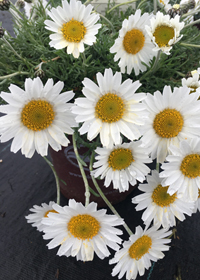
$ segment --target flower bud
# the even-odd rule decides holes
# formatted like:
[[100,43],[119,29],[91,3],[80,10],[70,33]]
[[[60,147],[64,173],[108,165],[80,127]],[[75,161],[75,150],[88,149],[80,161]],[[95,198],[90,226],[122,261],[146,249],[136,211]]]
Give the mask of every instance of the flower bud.
[[17,0],[16,5],[18,7],[21,9],[24,8],[25,4],[25,1],[23,0]]
[[0,0],[0,10],[4,11],[9,9],[10,5],[10,1],[8,0]]
[[4,34],[4,30],[1,26],[0,28],[0,39],[3,38]]

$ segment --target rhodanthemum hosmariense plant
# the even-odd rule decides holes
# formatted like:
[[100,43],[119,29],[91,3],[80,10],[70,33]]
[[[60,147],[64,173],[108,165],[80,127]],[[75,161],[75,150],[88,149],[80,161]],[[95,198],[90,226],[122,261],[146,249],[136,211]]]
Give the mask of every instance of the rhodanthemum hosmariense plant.
[[[109,263],[116,264],[111,275],[121,278],[125,275],[126,279],[136,279],[137,275],[143,275],[146,269],[150,268],[152,263],[164,257],[163,251],[169,250],[171,227],[176,226],[176,219],[182,221],[198,209],[198,191],[200,187],[200,146],[199,142],[200,130],[200,109],[199,58],[200,37],[197,25],[199,21],[193,18],[200,10],[199,4],[192,0],[178,6],[169,1],[135,1],[135,8],[128,7],[123,13],[114,3],[109,3],[104,15],[95,11],[90,1],[84,2],[73,0],[69,1],[32,2],[25,14],[20,10],[26,3],[20,0],[14,5],[7,0],[1,0],[0,9],[9,10],[14,18],[14,38],[3,29],[3,22],[0,31],[0,76],[1,96],[0,141],[5,142],[12,139],[11,151],[15,153],[20,150],[26,157],[31,158],[35,152],[43,156],[54,172],[58,190],[57,201],[35,205],[29,210],[33,212],[26,217],[28,222],[44,233],[44,239],[50,239],[48,249],[60,246],[57,253],[60,256],[76,256],[77,260],[88,261],[93,260],[95,254],[102,259],[110,255],[109,247],[117,252]],[[85,205],[70,198],[67,206],[59,206],[59,179],[54,168],[47,158],[49,145],[55,152],[69,145],[68,135],[72,135],[73,144],[85,188]],[[106,187],[113,183],[113,187],[121,193],[129,189],[130,185],[140,182],[139,189],[144,193],[131,199],[138,211],[146,208],[142,216],[145,228],[137,227],[134,234],[119,215],[100,190],[98,184],[99,180],[103,180]],[[85,163],[79,156],[79,145],[86,146],[91,159],[90,165],[91,175],[97,193],[101,195],[113,212],[113,216],[106,214],[106,210],[98,210],[96,203],[90,201],[90,191],[83,167]],[[124,227],[131,237],[122,243],[120,236],[123,231],[116,226]],[[157,163],[157,171],[151,170],[147,165],[154,159]],[[159,173],[160,166],[164,171]]]

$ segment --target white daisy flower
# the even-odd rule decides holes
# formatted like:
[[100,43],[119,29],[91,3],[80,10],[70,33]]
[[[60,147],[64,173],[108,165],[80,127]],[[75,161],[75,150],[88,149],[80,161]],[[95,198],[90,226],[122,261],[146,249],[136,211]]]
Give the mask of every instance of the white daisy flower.
[[56,151],[60,150],[61,146],[68,146],[69,141],[65,135],[65,133],[69,134],[73,134],[73,129],[71,128],[77,125],[74,119],[74,115],[70,112],[72,104],[66,102],[73,98],[74,94],[72,91],[65,92],[60,94],[64,86],[64,83],[59,81],[53,86],[53,80],[49,78],[44,86],[39,77],[32,80],[29,78],[25,80],[25,90],[23,90],[17,86],[12,84],[9,86],[10,93],[2,92],[0,97],[6,101],[9,105],[0,105],[0,112],[8,114],[7,115],[0,117],[0,134],[1,136],[0,141],[5,142],[13,138],[14,138],[11,145],[11,151],[15,153],[21,149],[22,154],[29,158],[31,158],[36,150],[40,155],[45,156],[47,155],[48,148],[48,144]]
[[158,11],[155,16],[150,19],[150,26],[146,25],[145,27],[147,32],[155,45],[155,47],[153,50],[157,51],[160,50],[168,55],[169,55],[173,45],[179,41],[182,37],[182,34],[180,37],[180,32],[183,28],[184,26],[184,22],[180,22],[180,17],[181,16],[177,15],[175,17],[170,19],[170,15],[165,15],[159,11]]
[[74,58],[78,58],[80,53],[84,53],[84,44],[89,45],[93,45],[93,43],[97,41],[95,36],[98,32],[98,30],[101,26],[101,24],[95,24],[99,19],[99,15],[95,13],[91,14],[93,8],[90,4],[86,6],[79,1],[74,0],[70,0],[69,4],[67,0],[63,0],[62,3],[62,7],[60,6],[54,8],[48,13],[53,21],[49,20],[45,20],[46,28],[55,33],[50,35],[51,43],[50,41],[50,46],[56,49],[61,49],[67,47],[67,54],[73,54]]
[[172,196],[176,191],[178,196],[183,198],[189,201],[196,201],[198,198],[198,191],[200,188],[200,139],[196,137],[196,138],[189,139],[186,141],[181,141],[179,147],[176,147],[172,145],[169,148],[171,154],[165,159],[169,162],[163,163],[161,167],[164,171],[160,172],[160,177],[163,178],[162,183],[163,186],[169,186],[168,193]]
[[45,239],[52,239],[47,245],[50,250],[60,245],[57,255],[62,256],[71,256],[76,257],[77,260],[88,261],[94,260],[94,251],[101,260],[110,255],[110,253],[107,246],[114,250],[118,250],[119,246],[117,243],[121,244],[121,239],[116,235],[121,235],[122,231],[114,227],[123,224],[123,220],[114,215],[107,215],[105,209],[97,210],[97,203],[92,202],[86,207],[72,199],[69,199],[69,206],[62,207],[57,204],[53,205],[54,210],[58,212],[57,214],[49,212],[48,219],[43,219],[42,222],[45,226],[43,230],[45,233],[43,237]]
[[119,192],[123,192],[129,190],[129,182],[132,186],[136,184],[136,180],[142,182],[145,180],[145,176],[151,171],[144,163],[148,163],[152,162],[148,155],[148,151],[145,149],[140,147],[141,143],[140,141],[136,141],[129,143],[125,143],[108,148],[101,148],[99,147],[94,151],[98,154],[95,159],[98,160],[92,166],[97,169],[93,171],[94,177],[97,177],[101,175],[101,179],[105,178],[104,186],[108,187],[112,181],[113,185],[113,189],[119,189]]
[[182,80],[182,85],[184,86],[188,86],[186,87],[190,88],[190,93],[192,93],[196,91],[198,91],[198,92],[200,96],[200,82],[199,80],[200,68],[196,69],[198,70],[191,71],[192,77],[186,78],[188,79],[184,78]]
[[141,10],[137,9],[134,15],[129,16],[129,18],[123,21],[121,30],[119,32],[119,38],[116,39],[114,44],[109,51],[112,53],[116,53],[114,57],[114,61],[118,61],[120,58],[119,64],[118,64],[120,68],[122,73],[125,73],[125,69],[127,66],[127,73],[130,74],[133,68],[135,72],[135,75],[139,75],[140,70],[142,72],[146,71],[147,67],[143,63],[150,66],[150,60],[157,54],[152,50],[154,46],[151,41],[145,29],[145,25],[148,25],[151,17],[148,13],[141,14]]
[[75,99],[76,106],[72,107],[72,112],[77,115],[76,120],[78,122],[84,122],[79,131],[81,135],[87,133],[88,140],[93,140],[100,132],[100,138],[102,145],[107,147],[113,143],[117,145],[121,143],[120,133],[121,133],[130,140],[138,139],[142,134],[139,130],[139,126],[143,125],[147,114],[145,108],[146,107],[139,102],[147,97],[145,93],[134,93],[141,85],[139,81],[132,82],[132,80],[128,79],[122,83],[122,73],[116,72],[114,76],[111,69],[105,69],[104,77],[100,72],[96,76],[98,85],[86,77],[83,82],[84,87],[82,91],[86,98],[79,98]]
[[44,203],[43,202],[41,206],[35,205],[29,210],[34,213],[24,217],[26,218],[28,223],[31,223],[33,227],[37,227],[37,230],[41,232],[45,226],[41,223],[41,222],[43,218],[47,218],[49,213],[51,212],[56,213],[52,206],[56,203],[52,201],[50,201],[49,204]]
[[176,225],[175,217],[181,221],[185,220],[184,213],[190,216],[193,212],[194,207],[194,203],[190,202],[186,202],[176,196],[178,195],[175,193],[171,195],[167,193],[169,186],[163,187],[161,184],[161,180],[159,177],[159,173],[154,169],[151,176],[147,174],[147,184],[140,184],[138,188],[139,189],[144,192],[144,193],[134,197],[132,200],[133,203],[138,204],[135,208],[137,211],[142,210],[146,208],[141,218],[148,227],[153,219],[153,221],[155,226],[162,226],[166,228],[172,227]]
[[200,102],[197,100],[199,96],[197,92],[190,94],[190,90],[186,87],[175,88],[173,93],[171,90],[170,86],[165,86],[163,90],[163,95],[158,91],[155,92],[154,95],[148,94],[146,99],[143,102],[146,106],[149,116],[143,128],[143,134],[142,141],[144,146],[151,148],[151,155],[152,159],[157,158],[157,162],[162,163],[165,159],[169,152],[168,148],[170,144],[178,146],[180,141],[185,139],[192,138],[196,136],[200,136],[200,113]]
[[164,244],[169,244],[171,240],[167,238],[173,231],[167,231],[167,229],[162,229],[158,230],[158,228],[154,226],[148,229],[143,230],[139,225],[136,229],[135,234],[130,236],[129,241],[125,241],[123,244],[123,248],[116,252],[114,258],[109,261],[109,264],[117,263],[112,272],[112,276],[116,276],[119,272],[118,278],[121,279],[126,273],[126,280],[136,280],[138,272],[140,276],[144,275],[145,269],[149,269],[151,265],[151,261],[155,262],[159,259],[163,259],[164,255],[162,251],[169,251],[169,246]]

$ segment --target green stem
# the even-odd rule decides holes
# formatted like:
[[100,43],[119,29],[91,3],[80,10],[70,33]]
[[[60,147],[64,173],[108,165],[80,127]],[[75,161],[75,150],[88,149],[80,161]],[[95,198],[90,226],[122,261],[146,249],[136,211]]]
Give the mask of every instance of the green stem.
[[109,23],[110,27],[111,25],[112,31],[113,33],[114,31],[114,27],[112,23],[110,22],[112,21],[110,21],[103,15],[99,13],[98,13],[100,16],[101,17],[108,23]]
[[89,186],[87,178],[82,164],[80,160],[80,156],[79,156],[77,147],[75,139],[75,132],[72,137],[74,152],[76,156],[76,157],[79,167],[84,183],[85,187],[85,206],[88,206],[89,202],[90,194]]
[[200,19],[198,19],[198,20],[190,22],[190,23],[184,26],[184,28],[194,25],[198,23],[200,23]]
[[196,9],[198,10],[193,10],[188,13],[187,13],[183,15],[182,15],[181,19],[185,18],[189,16],[191,16],[200,12],[200,9]]
[[84,5],[90,4],[89,3],[93,0],[88,0],[84,2]]
[[158,172],[159,173],[160,166],[159,162],[156,162],[156,169]]
[[191,44],[185,43],[180,43],[180,45],[192,47],[200,48],[200,45]]
[[60,204],[60,186],[59,179],[55,170],[52,163],[45,157],[43,157],[46,162],[47,162],[51,169],[54,175],[56,181],[57,193],[57,204]]
[[113,7],[109,10],[107,11],[107,15],[108,14],[116,8],[123,5],[129,4],[135,2],[137,2],[137,0],[132,0],[130,1],[118,4]]
[[18,57],[26,63],[27,63],[32,67],[34,67],[32,64],[27,61],[21,56],[17,53],[10,43],[6,40],[5,35],[2,39],[9,47],[17,57]]
[[153,0],[154,8],[154,16],[157,12],[157,0]]
[[[96,180],[92,174],[91,175],[92,180],[94,184],[94,185],[96,188],[99,194],[104,201],[113,213],[114,214],[120,218],[121,220],[121,216],[119,214],[110,202],[106,197],[100,188]],[[125,229],[130,236],[134,234],[133,233],[126,223],[125,224],[125,221],[123,225]],[[89,168],[91,172],[93,169],[92,165],[93,167],[94,156],[94,152],[93,150],[91,157],[90,164]]]
[[140,82],[143,78],[151,73],[153,74],[156,70],[160,57],[161,53],[161,50],[159,50],[157,54],[157,56],[153,65],[152,68],[141,77],[140,80]]
[[10,1],[10,6],[13,11],[17,14],[18,14],[18,19],[23,20],[21,19],[26,20],[28,19],[26,18],[24,13],[23,13],[11,2]]
[[144,0],[140,1],[140,2],[137,7],[137,9],[140,9],[140,5],[141,7],[143,3],[147,1],[148,0]]
[[177,74],[183,77],[185,77],[185,74],[182,73],[178,71],[176,71]]
[[19,72],[21,71],[17,72],[3,76],[0,76],[0,80],[11,78],[17,75],[29,75],[29,72]]

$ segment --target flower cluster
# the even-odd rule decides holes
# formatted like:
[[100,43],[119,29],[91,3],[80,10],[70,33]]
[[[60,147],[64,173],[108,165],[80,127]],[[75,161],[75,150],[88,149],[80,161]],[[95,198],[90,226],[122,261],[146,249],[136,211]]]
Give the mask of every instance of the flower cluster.
[[[121,14],[123,18],[119,22],[116,5],[106,11],[105,15],[99,14],[88,1],[84,3],[76,0],[62,0],[61,4],[55,7],[45,1],[35,1],[24,4],[25,16],[21,16],[19,0],[16,4],[0,0],[0,7],[9,9],[15,19],[17,40],[12,39],[9,34],[2,32],[0,40],[7,48],[2,48],[2,54],[8,59],[13,56],[21,61],[21,71],[1,74],[2,86],[0,112],[0,142],[6,142],[13,139],[10,150],[15,153],[19,151],[28,158],[32,158],[35,152],[41,155],[51,167],[54,173],[59,195],[59,179],[53,166],[46,157],[50,146],[56,152],[69,145],[72,134],[74,150],[85,187],[85,205],[70,198],[68,205],[60,206],[58,194],[57,202],[44,203],[40,206],[34,205],[26,219],[43,234],[43,238],[51,241],[47,245],[49,249],[59,247],[57,256],[75,257],[79,261],[92,261],[95,253],[100,259],[110,256],[109,247],[117,252],[108,264],[115,264],[111,276],[117,275],[120,280],[125,274],[127,280],[136,279],[137,275],[143,275],[152,263],[164,257],[164,251],[169,250],[170,238],[177,219],[183,221],[200,209],[200,70],[196,55],[190,50],[199,47],[200,37],[193,15],[200,10],[199,3],[182,3],[179,7],[170,5],[170,1],[155,1],[150,14],[145,8],[145,4],[140,3],[133,9]],[[144,210],[141,218],[145,228],[137,226],[134,233],[119,215],[97,185],[102,180],[106,188],[111,186],[121,194],[139,183],[138,188],[142,193],[132,198],[133,207],[137,211]],[[106,202],[113,212],[113,216],[103,209],[97,209],[97,203],[90,201],[90,189],[83,167],[86,163],[79,157],[78,148],[81,144],[89,147],[90,163],[90,174],[97,192]],[[24,33],[26,42],[36,42],[35,50],[18,46]],[[116,227],[124,227],[130,235],[129,241],[123,241],[119,236],[124,232]],[[22,26],[31,32],[21,32]],[[149,166],[156,164],[156,170]],[[5,88],[9,82],[8,93]],[[23,79],[24,74],[29,78]],[[15,76],[19,77],[16,83]],[[190,36],[193,31],[195,36]],[[13,69],[17,66],[13,63]]]

